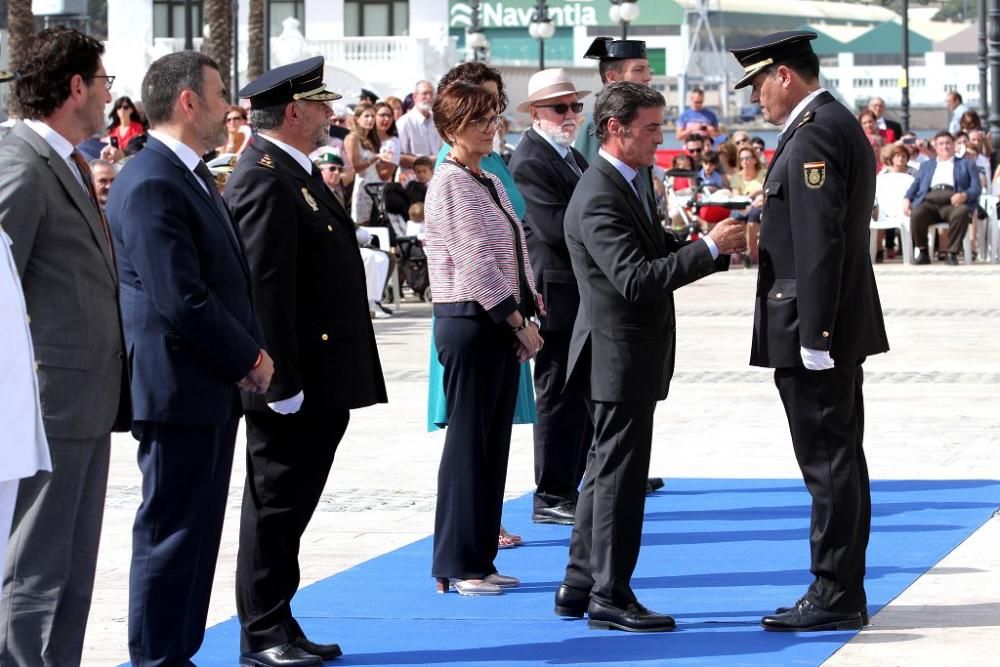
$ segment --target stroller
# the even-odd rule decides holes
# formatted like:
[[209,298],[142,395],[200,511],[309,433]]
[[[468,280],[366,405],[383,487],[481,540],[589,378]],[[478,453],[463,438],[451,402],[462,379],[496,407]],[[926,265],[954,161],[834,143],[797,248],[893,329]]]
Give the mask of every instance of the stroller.
[[424,301],[430,301],[431,295],[427,259],[421,243],[417,236],[405,236],[407,211],[409,206],[409,200],[399,183],[369,183],[364,185],[366,194],[372,199],[372,212],[368,226],[388,228],[390,244],[396,251],[402,286],[406,285]]

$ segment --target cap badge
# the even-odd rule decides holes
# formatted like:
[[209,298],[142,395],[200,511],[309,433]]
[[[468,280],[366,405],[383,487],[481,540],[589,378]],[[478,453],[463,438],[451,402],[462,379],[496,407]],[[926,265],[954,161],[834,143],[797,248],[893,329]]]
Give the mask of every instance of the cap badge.
[[314,212],[318,211],[319,209],[317,202],[309,192],[307,188],[303,187],[301,190],[304,199]]
[[824,185],[826,176],[826,164],[822,161],[812,162],[803,164],[805,182],[807,186],[812,189],[819,189]]

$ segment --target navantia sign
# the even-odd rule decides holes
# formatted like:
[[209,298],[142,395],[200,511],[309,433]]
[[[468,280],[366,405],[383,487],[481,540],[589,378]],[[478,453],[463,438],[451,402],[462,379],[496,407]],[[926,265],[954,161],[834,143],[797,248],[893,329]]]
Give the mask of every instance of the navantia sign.
[[[533,0],[496,0],[479,3],[480,25],[485,28],[527,28],[530,24],[537,3]],[[548,16],[557,27],[578,26],[593,26],[598,24],[597,4],[607,12],[607,2],[596,3],[592,0],[548,0]],[[471,25],[473,9],[470,3],[459,0],[451,0],[449,26],[463,28]]]

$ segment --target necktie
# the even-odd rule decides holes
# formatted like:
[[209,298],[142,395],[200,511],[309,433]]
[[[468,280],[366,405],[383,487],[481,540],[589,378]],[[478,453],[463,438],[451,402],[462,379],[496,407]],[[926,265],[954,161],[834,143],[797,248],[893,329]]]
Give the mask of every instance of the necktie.
[[648,180],[644,171],[640,170],[637,173],[632,182],[634,186],[639,199],[650,223],[655,225],[656,219],[651,206]]
[[111,256],[114,258],[114,249],[107,221],[105,217],[94,187],[92,174],[85,158],[78,151],[74,150],[70,155],[81,175],[85,188],[96,208]]
[[232,219],[221,196],[218,192],[216,182],[207,165],[200,160],[193,171],[202,181],[208,190],[208,194],[219,213],[228,224],[226,226],[235,239],[236,235]]
[[573,155],[572,150],[568,150],[564,159],[568,163],[570,167],[577,176],[581,178],[583,173],[575,159]]

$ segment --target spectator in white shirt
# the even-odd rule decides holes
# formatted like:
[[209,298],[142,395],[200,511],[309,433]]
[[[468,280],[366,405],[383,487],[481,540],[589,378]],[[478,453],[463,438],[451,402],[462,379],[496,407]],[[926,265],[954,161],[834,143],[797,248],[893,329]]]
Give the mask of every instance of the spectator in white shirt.
[[436,156],[440,149],[442,142],[433,121],[432,110],[434,99],[434,87],[429,81],[423,80],[417,83],[413,93],[414,106],[396,122],[399,133],[400,147],[402,153],[400,165],[406,168],[412,168],[415,157],[421,155]]

